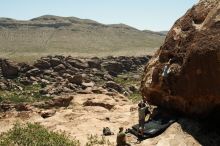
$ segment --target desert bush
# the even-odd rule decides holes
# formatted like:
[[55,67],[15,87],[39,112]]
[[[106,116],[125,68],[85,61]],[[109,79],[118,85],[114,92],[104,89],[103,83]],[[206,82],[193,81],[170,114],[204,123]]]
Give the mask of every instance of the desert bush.
[[[135,85],[140,86],[140,82],[142,81],[136,79],[132,77],[134,75],[132,74],[127,73],[120,75],[114,78],[114,81],[119,84],[126,88],[128,88],[130,86]],[[131,93],[128,97],[131,101],[135,103],[141,100],[142,98],[141,93],[140,95],[139,91],[134,91],[136,92]]]
[[49,131],[45,128],[42,126],[38,124],[32,124],[30,123],[26,124],[22,124],[16,123],[12,129],[11,128],[8,132],[0,134],[0,146],[15,146],[13,145],[20,146],[80,146],[79,141],[75,140],[70,140],[66,134],[64,133],[60,133]]
[[41,88],[41,87],[38,83],[37,85],[33,85],[25,86],[20,85],[23,89],[24,90],[14,89],[10,90],[6,90],[0,91],[0,102],[3,101],[9,101],[14,103],[31,102],[46,100],[50,99],[53,97],[48,97],[42,96],[39,92],[39,91]]
[[114,146],[114,144],[112,143],[103,136],[100,138],[99,139],[98,135],[88,135],[87,140],[88,138],[88,143],[87,141],[86,146],[92,146],[101,145]]
[[136,103],[142,99],[142,97],[140,93],[139,92],[135,92],[131,94],[127,97],[133,102]]

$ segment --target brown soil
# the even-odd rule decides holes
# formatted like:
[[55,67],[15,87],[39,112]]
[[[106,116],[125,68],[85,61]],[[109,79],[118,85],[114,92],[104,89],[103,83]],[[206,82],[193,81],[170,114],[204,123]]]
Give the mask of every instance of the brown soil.
[[[95,135],[96,134],[101,137],[103,127],[109,127],[116,135],[105,137],[111,141],[109,142],[115,143],[117,131],[120,126],[123,126],[124,128],[128,128],[137,123],[137,105],[132,103],[122,96],[110,96],[99,94],[101,95],[90,94],[84,95],[75,95],[69,107],[65,108],[56,109],[56,112],[54,116],[47,118],[43,118],[38,114],[40,109],[33,109],[33,111],[20,112],[10,111],[12,112],[1,113],[0,126],[1,124],[0,133],[4,132],[10,129],[16,121],[25,122],[29,122],[33,123],[37,122],[46,127],[50,130],[57,131],[64,131],[69,134],[71,138],[75,138],[79,140],[83,146],[87,141],[87,135],[91,134]],[[179,123],[175,123],[164,132],[164,133],[157,137],[149,139],[137,144],[137,140],[133,135],[128,135],[127,140],[133,145],[143,146],[150,145],[162,146],[167,145],[175,146],[178,145],[180,146],[191,145],[197,146],[201,144],[190,135],[185,133],[183,129]],[[107,103],[110,105],[114,105],[114,107],[110,110],[97,104],[89,106],[84,106],[84,102],[85,103],[89,101],[99,103]],[[184,121],[187,125],[188,121]]]

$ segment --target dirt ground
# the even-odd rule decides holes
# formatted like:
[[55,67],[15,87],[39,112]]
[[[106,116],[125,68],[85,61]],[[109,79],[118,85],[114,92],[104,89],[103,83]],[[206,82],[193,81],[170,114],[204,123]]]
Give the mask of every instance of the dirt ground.
[[[117,132],[119,127],[122,126],[126,129],[137,123],[138,120],[137,105],[129,101],[126,97],[120,96],[111,96],[99,94],[77,94],[79,95],[74,95],[74,99],[72,100],[71,104],[68,108],[64,108],[56,109],[56,114],[53,116],[45,119],[41,117],[38,113],[40,109],[34,109],[30,112],[11,112],[4,114],[4,116],[1,115],[0,122],[1,127],[0,132],[4,132],[10,129],[16,121],[25,122],[39,123],[44,126],[51,130],[56,131],[64,131],[69,134],[70,138],[75,138],[80,141],[81,145],[85,145],[88,140],[87,138],[89,134],[101,136],[103,127],[109,127],[114,133],[114,135],[106,137],[109,141],[115,144]],[[131,135],[127,135],[127,140],[131,145],[144,146],[148,145],[149,146],[196,146],[200,145],[192,136],[183,131],[181,127],[178,123],[173,123],[164,133],[159,136],[145,140],[138,144],[136,138]],[[86,106],[82,105],[87,101],[91,101],[91,103],[96,103],[91,106]],[[103,104],[96,104],[101,103]],[[107,107],[114,107],[110,108]]]

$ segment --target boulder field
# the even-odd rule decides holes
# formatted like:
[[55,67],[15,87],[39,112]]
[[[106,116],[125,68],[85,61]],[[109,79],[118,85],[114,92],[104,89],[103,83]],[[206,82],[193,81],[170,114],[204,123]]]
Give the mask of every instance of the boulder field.
[[148,62],[150,56],[134,57],[128,57],[124,56],[116,57],[110,56],[102,58],[77,58],[69,56],[46,56],[48,57],[43,57],[36,61],[32,64],[22,63],[16,63],[7,59],[0,59],[0,91],[23,91],[25,87],[33,87],[35,84],[40,86],[39,94],[46,96],[54,96],[59,95],[62,93],[82,93],[80,94],[98,93],[100,94],[104,92],[110,94],[109,92],[114,93],[118,93],[126,95],[131,94],[138,91],[138,87],[133,85],[126,87],[115,81],[116,77],[122,74],[126,74],[126,77],[118,78],[124,81],[128,80],[128,75],[129,73],[129,78],[140,79],[139,75],[143,70],[144,65]]

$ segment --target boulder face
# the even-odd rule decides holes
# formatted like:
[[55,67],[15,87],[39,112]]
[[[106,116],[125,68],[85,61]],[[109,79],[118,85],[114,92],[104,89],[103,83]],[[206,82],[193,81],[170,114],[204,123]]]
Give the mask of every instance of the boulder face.
[[19,69],[17,63],[4,59],[2,61],[1,59],[0,65],[1,71],[3,76],[7,78],[16,78],[18,75]]
[[[178,111],[185,114],[193,116],[195,115],[200,116],[205,116],[214,110],[220,110],[220,4],[219,0],[201,0],[198,4],[192,7],[183,17],[176,21],[174,25],[168,33],[164,43],[151,59],[146,66],[142,80],[141,90],[143,98],[145,98],[151,103],[166,108]],[[167,75],[163,75],[164,71]]]

